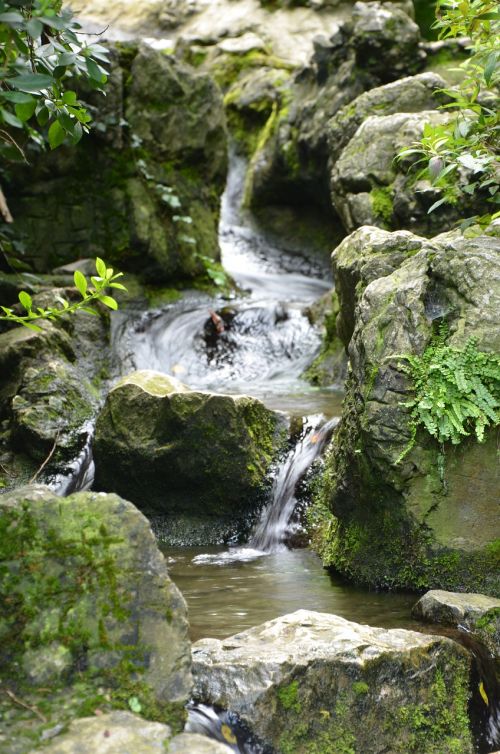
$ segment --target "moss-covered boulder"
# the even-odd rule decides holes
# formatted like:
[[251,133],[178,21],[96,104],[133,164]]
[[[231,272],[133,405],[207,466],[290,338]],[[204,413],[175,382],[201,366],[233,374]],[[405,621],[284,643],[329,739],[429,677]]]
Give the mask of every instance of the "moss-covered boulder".
[[15,220],[14,229],[24,237],[29,259],[40,272],[81,257],[83,247],[86,255],[98,255],[151,282],[157,283],[204,275],[206,259],[219,259],[217,232],[220,198],[225,184],[226,168],[226,142],[225,119],[221,93],[211,78],[150,47],[130,44],[115,48],[107,96],[90,95],[96,115],[96,122],[91,134],[77,146],[31,157],[29,168],[19,168],[12,172],[7,192]]
[[223,640],[203,639],[193,645],[194,696],[197,700],[217,705],[238,713],[245,722],[279,754],[313,754],[317,752],[339,752],[381,754],[389,751],[393,754],[472,754],[473,748],[467,715],[469,671],[471,659],[466,650],[448,639],[401,630],[387,630],[353,623],[337,616],[300,610]]
[[455,232],[429,241],[405,231],[392,233],[365,226],[344,240],[333,255],[340,306],[336,327],[348,350],[351,368],[342,419],[331,447],[316,504],[315,542],[326,563],[359,581],[378,585],[475,591],[496,595],[500,589],[498,496],[499,474],[496,430],[491,428],[480,445],[473,436],[443,450],[425,430],[418,430],[412,447],[408,401],[414,395],[410,379],[403,369],[402,354],[422,355],[440,321],[447,321],[449,345],[463,350],[470,337],[475,337],[478,350],[499,353],[500,240],[487,236],[468,239]]
[[95,752],[101,754],[123,754],[128,751],[137,754],[158,754],[167,751],[171,754],[228,754],[234,750],[221,743],[197,734],[181,734],[173,737],[170,727],[161,722],[151,722],[126,711],[117,711],[94,717],[90,717],[72,721],[67,731],[58,736],[47,746],[33,750],[30,754],[37,752],[49,754],[80,754],[84,752]]
[[428,623],[432,623],[463,628],[479,637],[488,648],[494,657],[500,658],[500,600],[480,594],[472,593],[457,593],[440,590],[431,590],[422,596],[412,610],[414,616]]
[[279,417],[254,398],[191,391],[174,379],[156,372],[140,371],[122,379],[108,394],[104,407],[97,420],[94,450],[96,469],[96,484],[98,488],[125,494],[148,514],[161,513],[172,519],[172,530],[185,515],[199,521],[210,541],[218,541],[218,528],[229,522],[232,536],[253,517],[264,499],[269,468],[274,456],[282,425]]
[[62,499],[43,486],[21,488],[0,496],[0,588],[2,607],[0,622],[1,642],[0,661],[2,678],[14,695],[18,694],[33,708],[40,709],[40,714],[23,715],[11,696],[0,701],[2,720],[6,723],[8,739],[15,743],[24,742],[24,748],[14,746],[1,751],[26,751],[42,736],[44,728],[53,728],[71,718],[115,707],[128,707],[129,699],[145,716],[169,722],[178,730],[191,685],[190,658],[185,602],[168,576],[165,560],[158,550],[148,522],[132,504],[115,495],[79,492]]
[[[91,429],[91,423],[97,408],[100,386],[109,366],[108,334],[109,330],[109,316],[103,311],[100,317],[92,317],[82,312],[58,323],[42,322],[40,331],[33,331],[23,327],[16,327],[0,334],[0,418],[2,422],[0,434],[1,487],[16,486],[29,480],[41,464],[51,454],[43,472],[50,476],[65,472],[87,443]],[[62,291],[47,289],[34,295],[34,305],[45,305],[44,296],[53,303],[55,295]],[[73,289],[64,292],[70,299],[77,291]]]

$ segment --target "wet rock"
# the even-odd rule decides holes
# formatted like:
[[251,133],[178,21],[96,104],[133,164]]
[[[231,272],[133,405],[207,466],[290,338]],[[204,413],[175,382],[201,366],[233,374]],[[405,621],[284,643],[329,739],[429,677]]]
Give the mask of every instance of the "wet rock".
[[190,692],[190,656],[185,602],[168,575],[165,560],[158,550],[147,520],[132,504],[115,495],[86,492],[60,498],[44,486],[31,486],[0,496],[0,559],[5,567],[0,584],[3,600],[10,598],[1,622],[2,648],[0,655],[3,678],[19,677],[21,666],[33,683],[43,683],[60,675],[75,677],[81,681],[111,688],[108,699],[122,688],[145,699],[151,696],[168,717],[177,704],[180,711]]
[[329,455],[317,504],[326,514],[324,525],[319,527],[317,545],[326,562],[359,581],[381,585],[475,591],[496,595],[500,589],[496,544],[500,534],[498,515],[498,470],[495,430],[488,432],[482,445],[472,437],[458,445],[445,449],[444,470],[439,471],[439,447],[426,431],[418,431],[414,448],[398,463],[410,440],[408,400],[413,394],[410,380],[401,369],[400,354],[422,354],[429,343],[436,323],[445,320],[449,328],[448,344],[462,349],[470,337],[476,337],[479,351],[500,352],[500,330],[497,313],[500,305],[500,240],[487,236],[466,239],[458,233],[445,234],[429,241],[405,231],[392,233],[365,226],[346,238],[334,253],[334,274],[341,306],[336,329],[348,349],[351,367],[342,419]]
[[234,748],[227,746],[220,742],[213,740],[202,735],[189,733],[183,733],[172,739],[169,745],[169,754],[227,754],[234,752]]
[[97,422],[94,449],[96,468],[96,484],[98,488],[126,493],[142,509],[150,513],[198,517],[206,522],[212,517],[235,520],[256,511],[266,488],[266,477],[279,441],[280,418],[257,400],[246,396],[233,396],[191,391],[176,380],[156,372],[141,371],[124,378],[111,390]]
[[266,742],[273,745],[278,753],[307,752],[315,746],[325,751],[362,751],[377,754],[387,751],[429,754],[450,754],[455,751],[473,752],[467,716],[468,678],[470,659],[467,651],[448,639],[401,630],[388,630],[359,625],[335,616],[300,610],[223,640],[204,639],[193,644],[194,697],[206,703],[216,704],[235,712]]
[[91,134],[74,149],[64,149],[34,157],[29,167],[29,178],[25,168],[13,171],[8,191],[15,219],[14,229],[25,234],[29,260],[38,272],[74,262],[84,248],[90,256],[97,255],[155,284],[203,275],[205,271],[202,257],[219,258],[217,230],[220,196],[224,188],[226,173],[226,142],[225,119],[221,94],[213,80],[207,75],[188,68],[172,57],[145,45],[123,44],[113,51],[110,81],[105,97],[94,94],[89,97],[98,114]]
[[421,597],[414,607],[412,612],[414,616],[428,622],[457,627],[462,627],[478,636],[486,645],[495,657],[500,657],[500,600],[480,594],[450,592],[439,590],[431,590]]

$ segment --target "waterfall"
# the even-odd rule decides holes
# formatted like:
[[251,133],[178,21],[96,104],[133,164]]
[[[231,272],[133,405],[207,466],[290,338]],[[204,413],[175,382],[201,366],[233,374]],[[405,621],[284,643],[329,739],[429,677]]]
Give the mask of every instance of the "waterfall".
[[297,503],[296,492],[297,484],[312,464],[321,454],[334,428],[338,422],[338,416],[324,423],[323,417],[314,416],[306,418],[301,438],[288,454],[280,466],[274,480],[271,503],[265,508],[248,544],[254,549],[269,552],[275,552],[286,548],[285,541],[290,532],[290,521]]

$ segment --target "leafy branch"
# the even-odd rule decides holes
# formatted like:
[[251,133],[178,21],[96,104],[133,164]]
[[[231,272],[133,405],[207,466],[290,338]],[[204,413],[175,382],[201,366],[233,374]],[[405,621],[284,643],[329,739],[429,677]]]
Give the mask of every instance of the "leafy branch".
[[34,307],[32,297],[25,291],[19,292],[19,301],[26,313],[19,315],[11,308],[0,306],[3,312],[0,316],[0,320],[22,325],[32,330],[39,331],[43,329],[35,322],[41,319],[56,320],[67,314],[81,310],[94,315],[98,313],[88,305],[98,301],[114,311],[119,307],[116,300],[106,292],[109,288],[127,291],[126,286],[116,281],[124,274],[120,272],[115,273],[113,268],[108,268],[102,259],[96,258],[96,269],[97,275],[91,276],[89,281],[83,273],[78,270],[74,272],[74,283],[83,300],[70,304],[63,296],[56,296],[56,301],[61,305],[47,308]]
[[[440,90],[452,100],[440,109],[451,109],[454,115],[444,124],[425,124],[422,139],[400,152],[398,159],[417,156],[416,165],[423,165],[417,178],[427,178],[443,195],[429,208],[429,214],[444,203],[455,204],[464,194],[470,196],[481,191],[492,204],[500,204],[500,158],[498,153],[500,124],[498,101],[500,78],[500,12],[496,0],[438,0],[434,28],[439,29],[439,39],[456,38],[469,38],[469,57],[461,66],[465,75],[458,87]],[[497,212],[482,219],[487,222],[498,216]]]

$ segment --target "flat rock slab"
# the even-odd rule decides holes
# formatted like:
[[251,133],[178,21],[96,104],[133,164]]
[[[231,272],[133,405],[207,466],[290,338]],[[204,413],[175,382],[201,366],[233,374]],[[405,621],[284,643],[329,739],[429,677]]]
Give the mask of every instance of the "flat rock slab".
[[417,602],[412,611],[414,616],[428,622],[458,627],[462,626],[476,634],[488,647],[495,656],[500,657],[500,600],[479,593],[460,593],[441,590],[430,590]]
[[205,639],[193,644],[194,698],[201,702],[220,706],[235,712],[267,743],[283,754],[307,754],[313,751],[346,751],[367,754],[397,753],[411,751],[415,754],[464,754],[473,751],[467,716],[468,684],[470,657],[464,649],[449,639],[402,630],[387,630],[353,623],[337,616],[300,610],[223,640]]
[[34,750],[31,754],[42,751],[46,754],[141,754],[181,754],[227,754],[232,750],[220,743],[196,734],[182,734],[172,738],[170,728],[162,723],[145,720],[129,712],[123,711],[115,711],[101,716],[77,719],[70,724],[68,732],[57,737],[49,746]]

